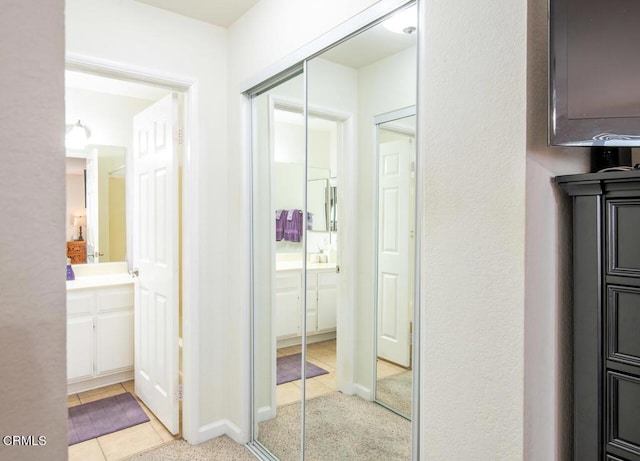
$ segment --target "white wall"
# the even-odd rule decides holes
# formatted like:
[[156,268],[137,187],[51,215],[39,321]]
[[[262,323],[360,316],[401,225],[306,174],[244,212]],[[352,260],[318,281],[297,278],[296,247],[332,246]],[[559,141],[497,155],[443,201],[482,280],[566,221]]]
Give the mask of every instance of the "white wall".
[[20,0],[7,0],[2,3],[0,18],[0,102],[0,130],[3,134],[2,163],[0,174],[2,212],[5,217],[0,224],[0,346],[3,353],[0,368],[0,387],[2,391],[0,426],[2,435],[34,436],[37,444],[39,435],[46,437],[46,446],[6,446],[0,442],[0,460],[41,460],[66,459],[67,447],[65,296],[65,181],[64,146],[63,134],[64,118],[63,60],[64,56],[64,21],[62,0],[45,0],[38,2],[36,15],[33,3]]
[[[193,142],[188,148],[184,173],[187,192],[185,197],[184,244],[195,257],[185,261],[184,295],[186,299],[183,315],[185,329],[184,350],[195,362],[185,362],[185,376],[197,378],[185,381],[184,435],[193,443],[224,433],[228,404],[227,388],[234,385],[226,371],[228,354],[213,352],[227,350],[228,270],[227,261],[235,256],[229,250],[227,220],[219,217],[227,215],[227,131],[226,30],[132,1],[68,0],[66,4],[66,44],[68,53],[149,73],[193,83],[187,110],[187,130],[194,134]],[[189,400],[199,391],[199,401]]]
[[129,154],[133,149],[133,116],[149,106],[153,101],[74,88],[67,88],[65,98],[65,115],[66,123],[75,123],[78,119],[91,130],[90,144],[95,145],[124,146]]
[[452,2],[444,0],[423,1],[420,26],[423,30],[419,88],[419,144],[423,162],[420,168],[423,189],[421,275],[422,312],[421,459],[523,460],[524,356],[525,184],[526,180],[527,11],[525,3],[502,0],[491,2]]

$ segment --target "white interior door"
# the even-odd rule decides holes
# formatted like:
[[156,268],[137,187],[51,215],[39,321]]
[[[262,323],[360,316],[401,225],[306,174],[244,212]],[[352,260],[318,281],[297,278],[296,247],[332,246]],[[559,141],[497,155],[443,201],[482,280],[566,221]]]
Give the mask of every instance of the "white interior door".
[[378,298],[377,356],[405,367],[410,366],[410,301],[409,297],[410,287],[409,253],[410,247],[410,205],[411,201],[410,188],[410,166],[413,155],[413,144],[408,140],[381,143],[379,147],[379,175],[378,208],[379,213],[378,234]]
[[86,224],[83,230],[86,241],[87,263],[99,263],[99,257],[99,185],[98,160],[97,151],[94,147],[87,155],[86,161],[85,178]]
[[179,432],[179,345],[179,256],[178,237],[179,213],[178,190],[178,149],[179,111],[177,94],[171,94],[136,115],[134,119],[134,147],[133,164],[134,186],[133,213],[133,265],[139,272],[136,288],[135,307],[135,390],[137,395],[167,428],[173,435]]

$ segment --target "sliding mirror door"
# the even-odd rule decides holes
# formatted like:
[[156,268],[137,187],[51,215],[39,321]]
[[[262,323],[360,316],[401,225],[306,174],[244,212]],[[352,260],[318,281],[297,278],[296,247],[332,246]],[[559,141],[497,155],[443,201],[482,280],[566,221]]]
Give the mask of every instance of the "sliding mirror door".
[[377,230],[376,275],[377,281],[376,304],[376,367],[375,400],[406,418],[411,418],[413,373],[412,368],[412,345],[411,336],[413,327],[415,263],[415,106],[376,116],[377,162]]
[[[297,460],[360,460],[383,459],[406,460],[412,459],[412,395],[415,355],[411,349],[413,309],[413,246],[415,178],[411,172],[416,152],[409,135],[415,137],[415,116],[404,112],[416,105],[416,7],[411,2],[344,40],[304,61],[280,80],[271,80],[251,90],[252,116],[252,289],[252,372],[253,450],[264,459]],[[397,373],[385,373],[382,364],[393,368],[406,379],[401,386],[385,386],[383,379]],[[407,149],[401,158],[385,154],[391,142],[402,141]],[[394,197],[388,186],[389,176],[402,170],[402,183]],[[396,341],[403,359],[388,355],[386,344],[381,341]],[[384,258],[394,251],[399,272]],[[392,119],[387,114],[404,114]]]
[[[416,106],[416,7],[410,7],[322,53],[307,62],[307,84],[308,118],[307,128],[308,178],[317,167],[330,171],[329,183],[336,183],[338,210],[336,232],[326,229],[308,231],[307,300],[307,358],[317,375],[309,374],[306,380],[304,459],[344,459],[355,460],[388,459],[411,460],[411,422],[405,417],[411,414],[410,408],[392,411],[376,402],[382,401],[376,393],[377,373],[376,332],[380,327],[376,307],[380,302],[381,276],[376,269],[378,241],[380,233],[388,243],[393,234],[381,232],[378,221],[378,148],[376,116],[409,106]],[[405,297],[394,300],[398,310],[385,312],[384,332],[393,336],[408,351],[410,347],[411,295],[407,285]],[[407,284],[413,275],[408,266],[413,255],[408,232],[412,227],[411,197],[396,196],[406,219],[402,226],[403,245],[393,249],[407,266],[397,283]],[[403,389],[392,387],[388,389],[389,401],[404,400],[405,391],[412,392],[411,371]],[[383,296],[387,299],[400,296],[383,276]],[[397,366],[403,371],[411,370],[410,357]],[[411,189],[410,177],[403,178],[403,191]],[[307,187],[308,204],[315,200]],[[389,216],[386,229],[395,224]],[[385,274],[390,275],[390,267],[385,267]]]
[[[304,228],[305,160],[306,156],[304,106],[304,82],[302,72],[297,75],[252,97],[253,205],[253,310],[252,327],[253,403],[254,439],[260,443],[260,449],[282,460],[301,460],[302,404],[303,392],[301,343],[304,309]],[[291,434],[283,439],[283,433]]]

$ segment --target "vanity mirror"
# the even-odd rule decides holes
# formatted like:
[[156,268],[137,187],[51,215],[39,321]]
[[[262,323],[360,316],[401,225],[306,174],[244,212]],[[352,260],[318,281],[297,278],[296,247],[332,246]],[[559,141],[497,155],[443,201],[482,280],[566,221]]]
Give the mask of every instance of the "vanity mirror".
[[78,255],[71,261],[75,264],[124,261],[126,257],[126,226],[125,199],[126,193],[125,168],[125,147],[115,146],[90,145],[82,151],[69,151],[66,160],[67,206],[67,225],[66,229],[68,254],[70,249],[72,254]]
[[[252,349],[252,450],[263,459],[344,459],[355,460],[384,459],[412,459],[412,425],[417,425],[416,401],[410,397],[417,381],[417,353],[412,353],[413,278],[416,273],[413,245],[415,178],[411,168],[415,155],[416,55],[416,10],[414,2],[382,1],[368,23],[354,17],[354,30],[335,37],[334,46],[309,52],[307,59],[289,66],[281,75],[269,75],[264,82],[247,89],[252,111]],[[299,239],[278,239],[282,229],[292,225],[293,213],[281,213],[291,207],[307,218],[299,227]],[[402,350],[402,358],[390,355],[385,341],[395,341]],[[404,378],[401,386],[387,386],[384,379],[396,373]],[[389,19],[402,14],[400,33],[390,31]],[[396,147],[387,152],[392,143],[405,146],[400,159]],[[381,363],[395,368],[384,376]],[[395,262],[388,259],[390,252],[396,252]],[[401,170],[402,178],[389,179]],[[389,181],[396,181],[394,193]],[[394,264],[403,268],[394,273]]]

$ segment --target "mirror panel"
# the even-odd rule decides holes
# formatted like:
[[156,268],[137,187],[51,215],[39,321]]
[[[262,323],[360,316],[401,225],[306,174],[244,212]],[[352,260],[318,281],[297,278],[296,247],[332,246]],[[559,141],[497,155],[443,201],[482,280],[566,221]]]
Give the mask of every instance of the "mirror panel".
[[125,157],[126,151],[125,147],[96,145],[87,147],[87,152],[68,154],[66,160],[67,204],[67,221],[66,232],[68,247],[79,244],[83,247],[82,255],[74,255],[73,264],[125,261],[127,252],[126,243],[126,200]]
[[[392,271],[383,260],[393,238],[398,244],[400,233],[413,228],[413,201],[410,195],[396,192],[395,203],[406,218],[402,227],[394,219],[380,220],[382,203],[391,203],[380,188],[379,163],[387,173],[400,169],[400,159],[378,158],[390,142],[408,142],[406,132],[415,119],[407,120],[398,134],[399,121],[381,128],[377,116],[416,105],[416,61],[415,8],[405,8],[402,14],[412,16],[399,33],[389,32],[387,19],[304,63],[296,76],[264,88],[252,96],[252,172],[253,176],[252,241],[253,282],[252,341],[253,448],[268,460],[333,459],[365,460],[378,459],[383,452],[386,459],[411,459],[412,439],[411,411],[395,405],[394,398],[404,398],[407,393],[395,387],[388,391],[393,397],[385,397],[382,364],[392,361],[379,344],[379,335],[402,341],[409,358],[400,369],[409,372],[407,405],[411,408],[411,342],[413,249],[411,235],[403,235],[403,245],[394,247],[404,271],[390,286],[387,276]],[[402,285],[405,294],[401,299],[396,296],[395,311],[377,308],[397,292]],[[286,362],[292,377],[284,382],[278,378]],[[400,187],[404,192],[415,189],[410,176]],[[412,154],[406,153],[404,169],[411,169]]]
[[377,268],[376,331],[376,401],[407,418],[411,418],[412,388],[413,379],[411,338],[413,321],[415,261],[415,173],[415,114],[377,124],[378,188]]
[[252,98],[253,216],[253,353],[253,391],[254,439],[267,451],[281,460],[301,458],[302,404],[302,355],[301,334],[304,298],[303,287],[304,230],[302,216],[305,189],[304,168],[305,151],[303,107],[304,95],[304,75],[298,75]]
[[[331,222],[331,182],[335,180],[337,201],[341,204],[337,211],[337,231],[327,233],[322,243],[328,240],[332,253],[326,264],[318,264],[316,242],[321,234],[314,231],[308,235],[307,298],[307,361],[328,373],[308,376],[305,383],[304,459],[338,459],[361,460],[379,459],[382,452],[386,459],[411,459],[411,434],[410,409],[400,415],[377,396],[377,331],[380,327],[375,306],[379,301],[381,275],[377,272],[379,222],[377,139],[375,116],[416,104],[416,34],[399,34],[388,31],[385,20],[307,62],[307,96],[310,121],[307,137],[310,141],[308,178],[312,177],[311,152],[313,118],[321,118],[334,123],[337,144],[328,150],[337,152],[329,181],[329,222]],[[385,328],[395,321],[393,330],[381,330],[386,334],[391,334],[407,353],[406,368],[410,368],[411,295],[406,288],[404,298],[398,301],[394,315],[402,311],[403,317],[386,318]],[[401,279],[393,282],[407,284],[412,277],[409,270],[413,254],[407,233],[402,247],[395,246],[396,258],[406,265]],[[412,378],[410,372],[402,390],[390,387],[391,403],[409,391],[409,409],[411,405]],[[404,227],[408,229],[413,216],[410,197],[398,197],[406,219]],[[354,260],[346,262],[343,252],[351,246],[341,246],[351,230]],[[336,265],[355,265],[356,269],[347,279],[348,270],[337,272]],[[402,189],[408,191],[413,187],[408,176],[402,178]],[[311,209],[314,196],[307,187],[307,206]],[[350,319],[350,329],[340,325],[340,319]],[[384,289],[384,296],[389,297],[397,294]],[[344,190],[354,190],[355,194],[340,195]],[[349,285],[354,287],[354,296],[349,295]],[[408,154],[405,159],[407,171],[410,161]],[[333,324],[321,323],[331,317]],[[388,218],[387,229],[395,222]],[[408,11],[415,19],[415,8]],[[387,266],[384,275],[392,275]]]

